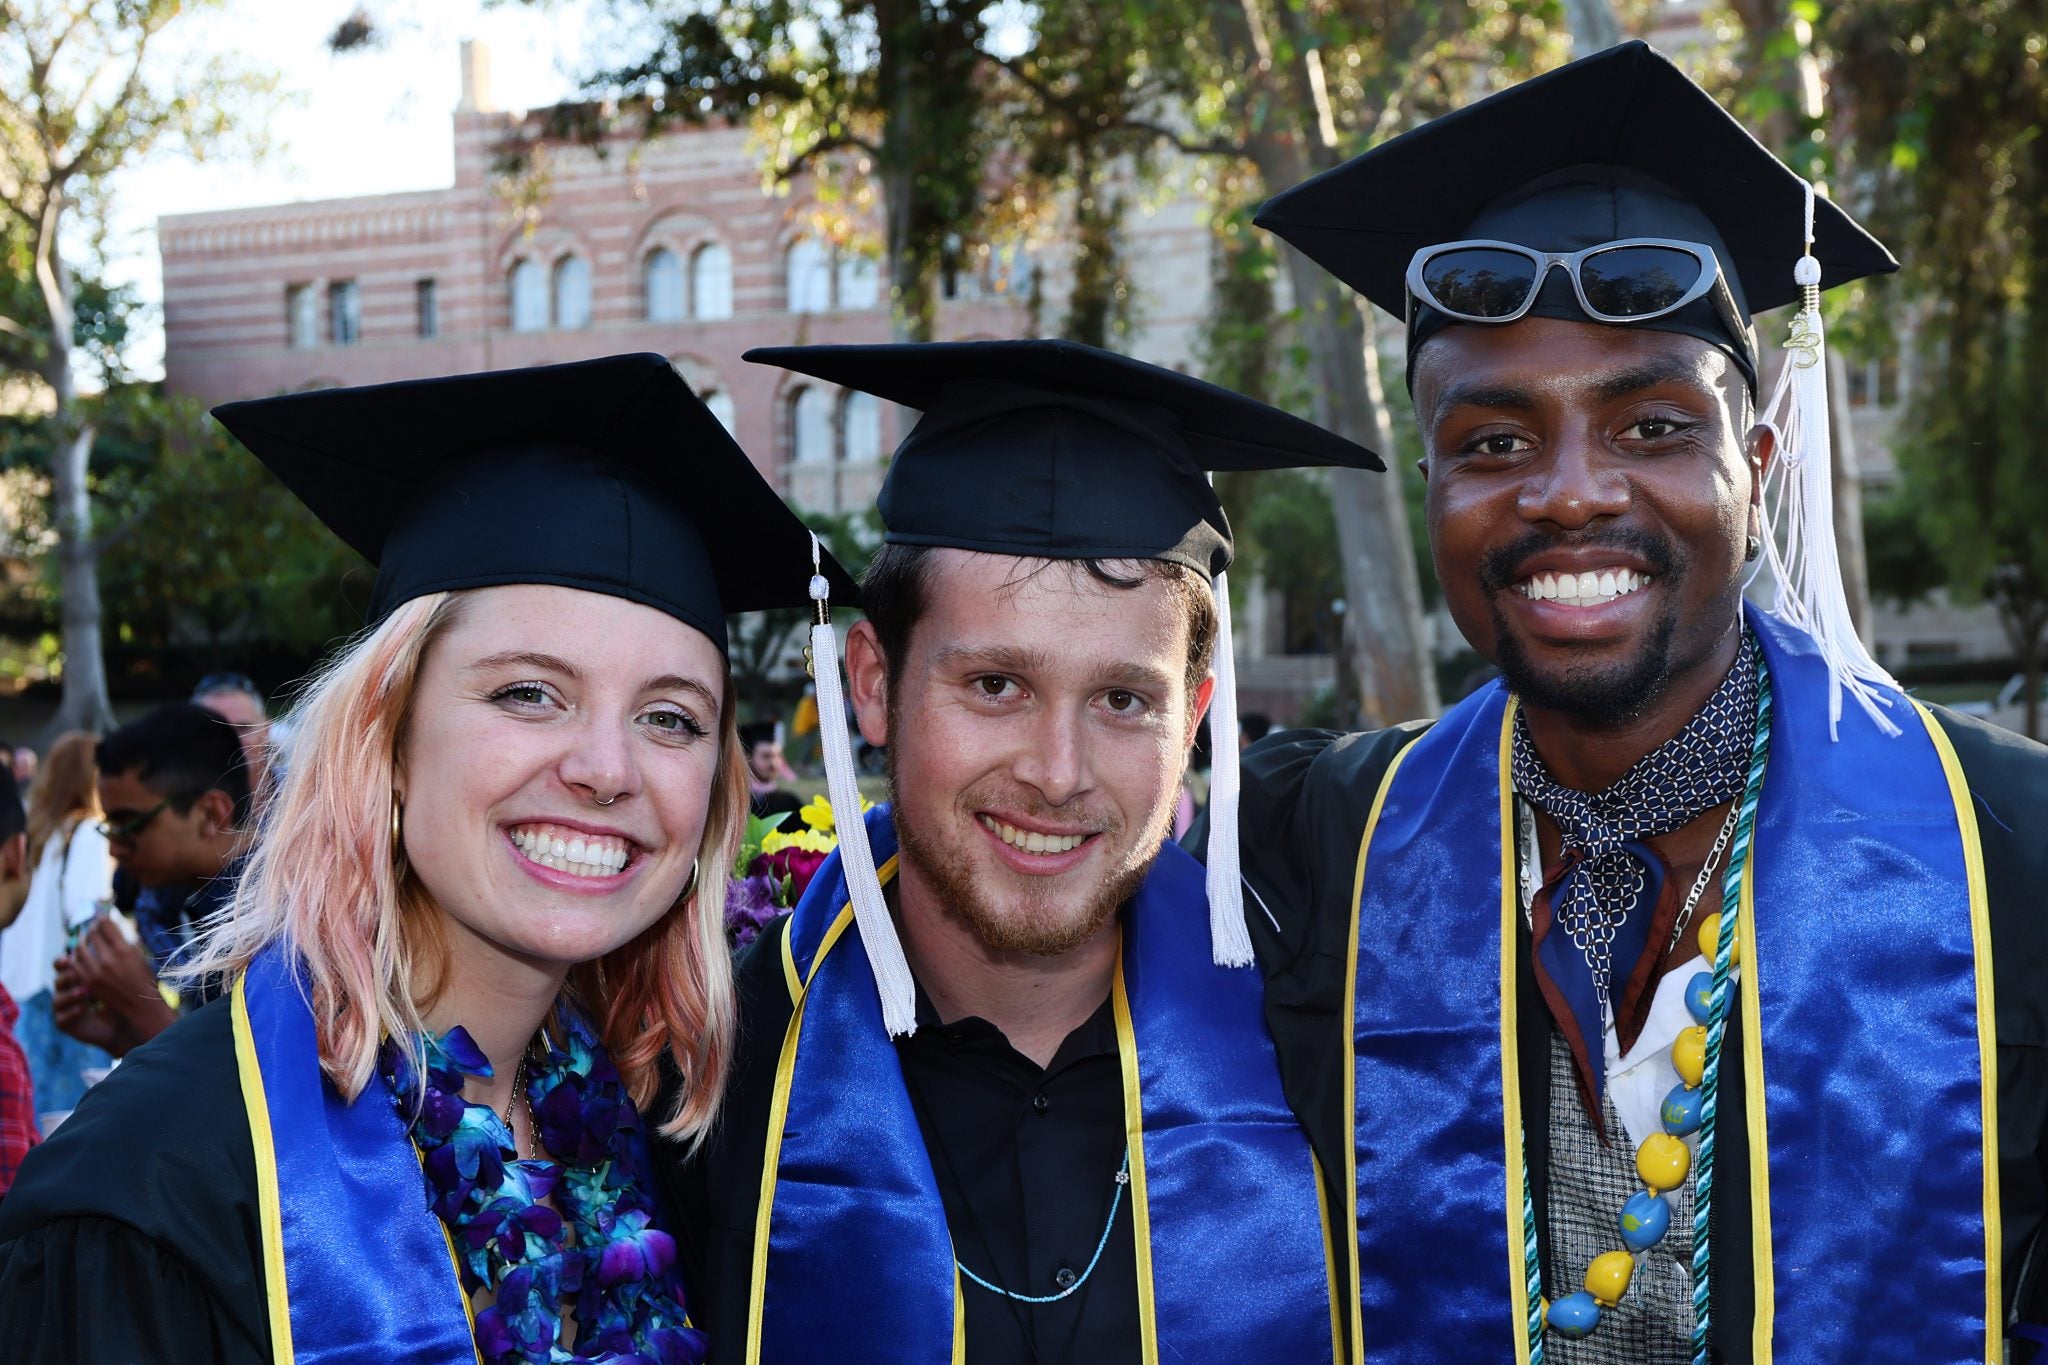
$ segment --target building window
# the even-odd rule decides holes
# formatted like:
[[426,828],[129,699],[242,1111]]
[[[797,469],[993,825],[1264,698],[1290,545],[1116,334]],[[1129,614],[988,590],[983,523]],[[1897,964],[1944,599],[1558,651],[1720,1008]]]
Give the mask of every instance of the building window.
[[286,287],[286,295],[289,345],[296,349],[307,349],[317,346],[320,340],[319,299],[312,284],[294,284]]
[[792,462],[802,464],[825,463],[832,459],[834,440],[831,407],[825,394],[817,387],[807,386],[797,390],[790,401],[790,413],[792,440]]
[[415,289],[416,301],[417,333],[421,339],[435,339],[439,334],[437,285],[435,280],[429,278],[416,281]]
[[708,244],[698,248],[692,259],[692,299],[694,316],[700,320],[716,320],[732,317],[733,311],[732,270],[730,252],[722,245]]
[[715,390],[702,395],[702,400],[709,411],[714,415],[729,434],[736,434],[736,417],[733,399],[727,391]]
[[880,458],[880,404],[874,396],[865,392],[849,391],[843,398],[841,408],[842,458],[849,462],[874,462]]
[[554,265],[553,273],[554,325],[560,328],[574,329],[587,326],[591,319],[591,278],[589,263],[579,256],[570,255],[562,258]]
[[360,295],[357,282],[353,280],[333,281],[329,286],[330,340],[337,346],[354,345],[360,339],[361,323]]
[[535,260],[520,260],[512,269],[510,279],[512,330],[516,332],[533,332],[546,329],[548,319],[548,303],[543,269]]
[[643,283],[646,321],[662,323],[678,322],[684,317],[684,280],[681,260],[675,252],[665,247],[660,247],[648,253],[643,262]]
[[880,278],[878,262],[871,255],[841,254],[836,260],[835,275],[838,308],[842,310],[863,310],[877,307],[880,295]]
[[829,255],[821,244],[809,239],[801,239],[790,246],[786,259],[786,290],[789,313],[819,313],[830,310],[831,268]]

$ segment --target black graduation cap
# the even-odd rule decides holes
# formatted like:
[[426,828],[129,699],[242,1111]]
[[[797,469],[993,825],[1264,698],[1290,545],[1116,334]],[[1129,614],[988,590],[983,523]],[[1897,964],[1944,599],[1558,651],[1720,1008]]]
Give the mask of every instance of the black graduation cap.
[[[343,540],[378,567],[369,616],[376,622],[407,600],[432,592],[513,583],[554,584],[617,596],[661,610],[702,631],[725,651],[725,614],[807,604],[812,567],[810,534],[667,360],[658,354],[637,354],[567,364],[299,393],[222,405],[212,414]],[[827,555],[822,564],[836,602],[857,601],[851,578]]]
[[896,451],[877,502],[889,541],[1027,557],[1168,560],[1213,577],[1230,563],[1232,535],[1205,471],[1328,465],[1384,469],[1378,455],[1296,416],[1189,376],[1077,343],[1055,340],[763,347],[746,352],[745,360],[786,368],[919,410],[924,416]]
[[[1635,40],[1569,64],[1431,121],[1271,199],[1255,219],[1390,314],[1407,314],[1406,267],[1419,249],[1465,239],[1499,239],[1545,252],[1569,252],[1625,238],[1654,237],[1698,242],[1712,248],[1742,316],[1797,301],[1794,267],[1805,251],[1806,184],[1663,54]],[[1822,199],[1815,206],[1813,254],[1820,262],[1822,288],[1899,268],[1890,253],[1840,209]],[[1636,325],[1694,335],[1730,348],[1754,378],[1754,340],[1734,335],[1704,299],[1675,314]],[[1562,272],[1550,271],[1534,315],[1584,320]],[[1411,317],[1410,350],[1450,320],[1423,305]]]

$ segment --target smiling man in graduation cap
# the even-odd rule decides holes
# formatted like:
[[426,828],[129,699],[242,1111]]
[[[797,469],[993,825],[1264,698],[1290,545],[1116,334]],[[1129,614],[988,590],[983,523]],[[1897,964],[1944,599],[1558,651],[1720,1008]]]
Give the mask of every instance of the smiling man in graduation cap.
[[[1222,734],[1233,730],[1225,581],[1231,533],[1205,471],[1307,465],[1381,466],[1371,453],[1282,412],[1176,373],[1068,342],[1025,341],[766,349],[748,356],[922,410],[896,454],[878,501],[887,541],[862,582],[867,619],[848,634],[847,672],[863,735],[888,751],[892,804],[858,817],[829,629],[814,633],[820,712],[841,842],[790,917],[767,930],[740,965],[743,1034],[726,1119],[702,1151],[670,1172],[679,1207],[716,1241],[685,1250],[721,1360],[922,1362],[1331,1360],[1336,1323],[1314,1160],[1281,1091],[1228,837],[1211,851],[1212,875],[1166,839],[1187,754],[1205,707]],[[1230,802],[1235,769],[1219,751],[1216,802]]]
[[[1834,556],[1819,289],[1896,267],[1883,248],[1785,168],[1659,53],[1631,42],[1435,120],[1272,200],[1257,219],[1407,324],[1411,390],[1424,442],[1429,542],[1446,601],[1464,636],[1503,676],[1432,724],[1359,735],[1280,734],[1246,754],[1241,832],[1247,881],[1276,919],[1252,922],[1288,1086],[1356,1234],[1348,1295],[1353,1356],[1390,1364],[1444,1360],[1997,1362],[2009,1309],[2036,1314],[2048,1065],[2041,998],[2048,750],[1905,697],[1854,637]],[[1797,302],[1781,379],[1767,386],[1749,314]],[[1744,605],[1744,577],[1764,559],[1778,584],[1771,612]]]

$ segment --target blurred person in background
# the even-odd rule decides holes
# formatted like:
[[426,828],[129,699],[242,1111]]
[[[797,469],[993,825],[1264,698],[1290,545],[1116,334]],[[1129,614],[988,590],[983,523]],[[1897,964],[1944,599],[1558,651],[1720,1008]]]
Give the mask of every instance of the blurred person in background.
[[71,936],[85,931],[110,893],[112,868],[107,837],[98,826],[101,814],[96,787],[95,736],[74,730],[55,741],[27,806],[27,856],[34,875],[20,913],[0,936],[0,980],[23,1013],[14,1031],[29,1059],[39,1099],[45,1110],[62,1111],[73,1107],[86,1087],[82,1071],[111,1065],[107,1051],[68,1036],[57,1027],[54,1012],[55,961],[75,944]]
[[787,815],[796,812],[802,804],[799,798],[784,785],[796,777],[784,756],[781,724],[773,721],[754,721],[740,727],[740,742],[745,753],[749,772],[750,809],[755,816]]
[[101,826],[116,864],[139,885],[131,937],[112,916],[97,918],[57,965],[53,1004],[58,1026],[72,1037],[120,1056],[168,1028],[182,1008],[196,1008],[212,997],[202,983],[189,983],[180,990],[160,990],[157,979],[184,961],[203,923],[232,897],[240,861],[249,849],[251,796],[244,750],[236,728],[207,708],[174,702],[117,729],[98,745],[98,791],[105,818]]
[[218,715],[235,727],[245,753],[251,790],[260,797],[264,791],[270,760],[270,724],[263,695],[250,678],[240,673],[217,673],[204,676],[195,687],[190,700]]
[[[35,1092],[28,1061],[13,1033],[19,1010],[4,984],[0,984],[0,1197],[4,1197],[13,1182],[19,1164],[38,1139]],[[30,887],[25,812],[10,768],[0,768],[0,927],[7,926],[20,912]]]
[[38,753],[29,745],[15,745],[7,741],[0,741],[0,755],[5,755],[20,796],[25,800],[38,773]]

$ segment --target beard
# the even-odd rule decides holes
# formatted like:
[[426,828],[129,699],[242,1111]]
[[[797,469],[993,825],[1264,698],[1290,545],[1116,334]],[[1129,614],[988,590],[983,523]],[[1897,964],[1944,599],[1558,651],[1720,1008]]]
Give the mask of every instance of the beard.
[[[1480,567],[1481,582],[1488,590],[1496,647],[1495,662],[1506,685],[1528,706],[1557,713],[1598,726],[1622,725],[1643,715],[1671,683],[1672,649],[1678,626],[1676,589],[1687,561],[1671,543],[1636,530],[1619,529],[1592,536],[1547,536],[1534,532],[1486,556]],[[1653,578],[1667,588],[1665,612],[1651,624],[1649,637],[1635,657],[1615,666],[1571,665],[1545,671],[1536,666],[1510,629],[1497,597],[1524,576],[1518,567],[1537,554],[1559,546],[1601,548],[1627,552],[1646,563]]]
[[[1005,902],[972,875],[958,849],[920,822],[921,817],[898,799],[892,811],[900,859],[931,887],[943,912],[993,952],[1054,959],[1073,951],[1094,938],[1135,894],[1151,870],[1152,856],[1115,870],[1106,879],[1079,892],[1051,885],[1060,878],[1043,878]],[[1160,848],[1170,825],[1171,807],[1163,807],[1133,849]],[[885,752],[892,798],[901,796],[894,745]],[[1114,822],[1095,836],[1114,845],[1125,828]],[[1027,813],[1032,803],[1012,800],[1009,807]],[[972,794],[962,794],[961,808],[972,809]],[[892,717],[891,734],[903,733]]]

